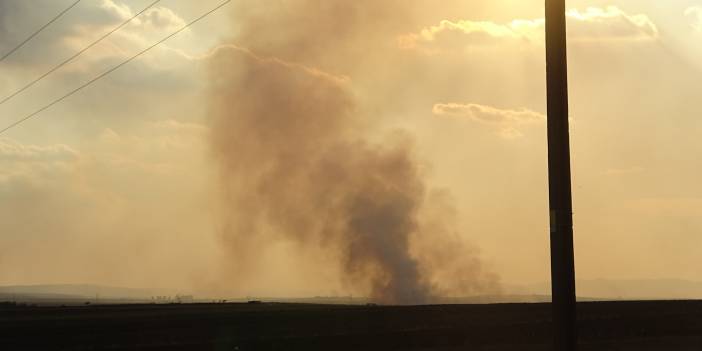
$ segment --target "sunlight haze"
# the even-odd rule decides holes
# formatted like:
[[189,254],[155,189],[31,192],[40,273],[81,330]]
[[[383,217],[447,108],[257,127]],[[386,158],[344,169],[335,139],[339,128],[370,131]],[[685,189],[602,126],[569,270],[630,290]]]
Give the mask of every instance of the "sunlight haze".
[[[0,285],[79,284],[171,289],[209,296],[370,296],[391,302],[426,301],[418,297],[549,293],[540,287],[550,280],[543,0],[366,0],[352,1],[296,0],[233,0],[230,4],[100,80],[0,136]],[[574,223],[576,272],[579,280],[680,280],[701,282],[702,231],[701,140],[702,0],[575,0],[567,2]],[[217,5],[220,1],[163,0],[83,55],[0,106],[0,130],[164,38]],[[86,0],[0,64],[0,99],[8,96],[150,4],[151,0]],[[0,1],[0,54],[4,54],[73,1],[67,0]],[[665,286],[625,285],[649,288],[663,298]],[[611,294],[634,296],[640,292],[616,291]]]

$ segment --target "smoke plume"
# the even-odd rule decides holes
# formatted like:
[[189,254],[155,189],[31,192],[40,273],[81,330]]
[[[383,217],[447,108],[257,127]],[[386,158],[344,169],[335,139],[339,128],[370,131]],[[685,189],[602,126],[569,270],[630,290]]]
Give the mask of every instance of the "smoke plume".
[[[483,270],[475,249],[466,244],[456,232],[450,203],[429,190],[414,154],[411,136],[401,131],[393,132],[376,142],[370,136],[375,132],[368,120],[383,117],[365,115],[354,96],[352,79],[327,73],[310,65],[321,48],[333,51],[334,37],[322,27],[342,7],[351,13],[337,39],[351,43],[358,34],[353,20],[360,6],[353,2],[291,1],[285,11],[273,11],[267,23],[296,23],[290,35],[259,30],[255,41],[248,39],[247,30],[259,29],[259,16],[244,17],[238,39],[252,50],[231,45],[221,46],[210,58],[212,146],[221,174],[224,214],[223,238],[231,257],[234,275],[246,285],[245,268],[260,264],[260,253],[277,240],[293,241],[303,247],[321,247],[335,253],[334,260],[342,275],[339,279],[350,286],[364,291],[378,302],[407,304],[426,303],[439,296],[495,292],[498,278]],[[294,19],[302,14],[315,17],[303,22]],[[330,3],[346,5],[310,6]]]

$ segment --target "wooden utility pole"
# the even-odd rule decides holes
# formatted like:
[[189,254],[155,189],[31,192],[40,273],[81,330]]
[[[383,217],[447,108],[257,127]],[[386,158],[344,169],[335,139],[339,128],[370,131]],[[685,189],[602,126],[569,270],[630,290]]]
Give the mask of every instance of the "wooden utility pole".
[[552,300],[555,351],[573,351],[577,349],[576,304],[573,235],[571,179],[569,134],[568,101],[567,55],[565,0],[546,0],[545,29],[546,35],[547,107],[548,149],[550,225]]

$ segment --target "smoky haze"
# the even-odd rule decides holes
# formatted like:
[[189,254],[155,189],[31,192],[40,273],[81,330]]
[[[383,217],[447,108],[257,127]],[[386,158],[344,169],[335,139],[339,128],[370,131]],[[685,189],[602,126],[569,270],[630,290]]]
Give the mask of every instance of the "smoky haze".
[[[346,242],[321,229],[320,214],[304,232],[291,235],[270,225],[281,216],[261,213],[262,205],[246,205],[241,198],[263,196],[237,182],[255,175],[233,177],[235,157],[258,157],[251,151],[224,151],[225,134],[216,148],[210,130],[244,108],[239,97],[268,96],[262,81],[250,86],[245,79],[262,80],[258,71],[278,67],[284,80],[309,79],[309,85],[336,84],[336,94],[324,90],[327,98],[343,94],[348,110],[339,126],[325,126],[340,144],[359,142],[359,149],[385,154],[403,145],[422,187],[408,244],[420,277],[434,295],[491,292],[485,266],[499,273],[505,295],[549,292],[549,256],[543,1],[387,0],[237,0],[90,87],[0,137],[0,285],[82,284],[174,290],[199,297],[227,298],[248,296],[259,298],[366,295],[372,290],[368,278],[352,279],[345,270]],[[700,5],[689,1],[666,2],[633,0],[593,1],[569,1],[569,71],[571,75],[571,113],[577,270],[579,281],[653,281],[588,289],[587,284],[577,284],[580,297],[671,298],[701,295],[668,280],[702,281],[699,259],[702,246],[702,188],[699,184],[702,123],[700,119],[700,89],[702,22]],[[119,30],[73,63],[2,107],[0,119],[5,124],[50,101],[165,36],[206,9],[203,1],[163,1],[147,16]],[[69,57],[141,9],[143,1],[83,1],[0,65],[0,96],[8,96],[60,60]],[[0,1],[0,51],[6,52],[66,7],[64,0]],[[214,45],[237,44],[262,59],[232,48],[218,51],[222,66],[207,59]],[[249,146],[248,132],[227,130],[230,139]],[[339,114],[325,113],[329,120],[339,121]],[[301,91],[290,98],[310,100]],[[286,143],[285,152],[303,146]],[[248,161],[259,173],[264,166]]]
[[[366,11],[359,13],[362,4],[333,5],[320,1],[292,1],[282,10],[267,13],[266,23],[293,24],[288,35],[275,30],[275,36],[260,28],[261,17],[253,14],[238,15],[241,27],[233,41],[251,50],[232,45],[221,46],[210,58],[210,101],[211,145],[221,175],[222,213],[222,242],[225,247],[228,268],[237,285],[243,286],[257,279],[251,268],[266,266],[261,254],[280,240],[294,242],[297,248],[320,248],[330,253],[330,262],[338,268],[338,280],[352,291],[360,291],[378,302],[404,304],[428,303],[438,297],[499,292],[499,279],[483,267],[476,248],[463,240],[456,230],[450,195],[430,187],[414,152],[412,135],[402,130],[383,131],[381,138],[370,137],[380,132],[367,122],[384,117],[371,115],[360,106],[353,89],[353,72],[350,58],[343,59],[334,49],[348,46],[368,31],[368,23],[379,22],[388,5],[369,5]],[[311,65],[317,55],[321,66],[340,67],[347,76],[328,73]],[[341,26],[327,21],[339,18],[346,18]],[[331,16],[341,11],[348,16]]]

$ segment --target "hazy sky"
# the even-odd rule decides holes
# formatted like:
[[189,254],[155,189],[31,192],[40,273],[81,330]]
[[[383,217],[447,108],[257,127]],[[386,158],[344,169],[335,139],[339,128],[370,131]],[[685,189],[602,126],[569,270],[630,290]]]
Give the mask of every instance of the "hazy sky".
[[[549,280],[543,0],[393,0],[359,1],[350,14],[322,0],[236,1],[142,57],[0,137],[0,284],[91,283],[138,287],[173,287],[205,292],[281,295],[322,295],[349,292],[337,270],[325,266],[322,253],[282,239],[260,255],[256,276],[242,282],[230,265],[222,228],[220,173],[211,148],[213,74],[210,62],[215,46],[231,45],[255,55],[336,77],[347,83],[371,140],[384,144],[387,133],[401,130],[411,141],[429,192],[451,198],[459,234],[470,243],[488,271],[496,273],[504,284],[525,284]],[[702,252],[702,189],[698,182],[702,150],[700,113],[702,56],[702,0],[568,1],[576,266],[579,279],[631,279],[672,278],[702,280],[698,266]],[[219,1],[162,0],[159,5],[30,90],[0,106],[0,128],[24,116],[148,46],[215,6]],[[86,0],[0,65],[0,97],[5,97],[145,7],[152,0]],[[0,55],[5,53],[68,5],[72,0],[0,0]],[[309,42],[310,31],[329,33],[322,42]]]

